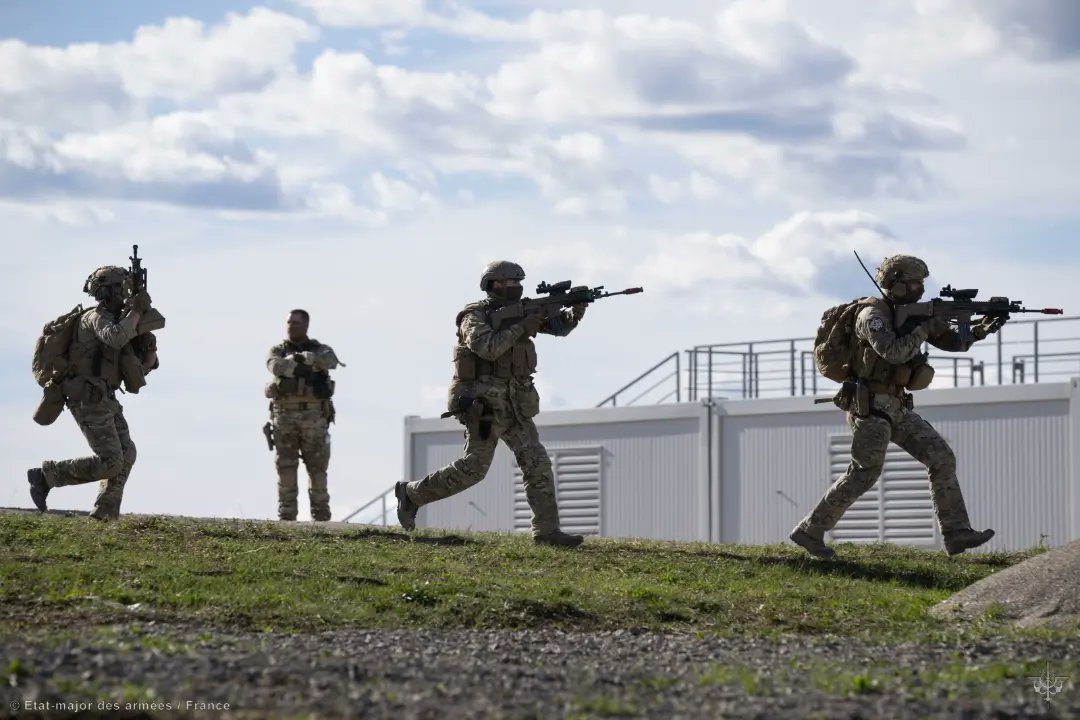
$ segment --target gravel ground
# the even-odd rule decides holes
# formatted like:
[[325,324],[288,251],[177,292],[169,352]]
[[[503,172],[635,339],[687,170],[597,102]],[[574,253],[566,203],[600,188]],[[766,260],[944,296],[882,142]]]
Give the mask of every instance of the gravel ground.
[[[777,640],[723,639],[629,631],[584,634],[553,631],[431,631],[349,630],[310,634],[231,632],[158,621],[139,625],[58,626],[52,619],[49,628],[0,637],[6,681],[0,691],[0,706],[8,717],[65,717],[65,711],[26,710],[25,702],[89,702],[90,715],[113,718],[174,716],[219,717],[224,706],[186,706],[187,702],[228,703],[229,714],[236,717],[491,718],[634,717],[663,718],[948,718],[1080,717],[1080,690],[1070,685],[1048,706],[1023,678],[997,682],[1000,697],[994,700],[959,699],[904,691],[862,695],[822,694],[795,662],[857,673],[871,663],[884,660],[912,669],[948,666],[958,656],[972,663],[1074,662],[1079,651],[1073,642],[1033,640],[990,640],[965,648],[929,645],[878,646],[849,641],[794,638]],[[751,688],[727,675],[701,680],[720,664],[760,669],[769,680]],[[100,710],[98,703],[126,699],[170,703],[167,711]],[[19,670],[8,667],[17,658]]]

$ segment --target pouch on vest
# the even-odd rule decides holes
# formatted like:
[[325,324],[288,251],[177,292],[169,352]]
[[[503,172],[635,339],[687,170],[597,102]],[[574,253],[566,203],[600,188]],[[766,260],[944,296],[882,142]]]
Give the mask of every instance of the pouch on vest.
[[905,386],[906,390],[915,391],[922,390],[928,388],[932,382],[936,372],[934,368],[928,364],[924,364],[915,369],[909,381]]
[[120,356],[119,366],[122,381],[126,392],[137,394],[141,388],[147,385],[142,364],[134,352],[125,352]]
[[37,406],[33,415],[34,421],[40,425],[46,426],[52,424],[62,412],[65,406],[65,399],[62,385],[54,382],[49,382],[45,385],[42,399]]
[[498,357],[495,361],[492,374],[495,378],[506,379],[512,377],[512,361],[513,351],[511,350]]
[[912,367],[908,364],[893,366],[888,382],[888,384],[898,386],[906,386],[911,381],[912,375]]
[[275,383],[280,396],[295,395],[300,393],[300,382],[297,378],[294,377],[290,378],[279,378]]
[[[530,375],[535,370],[530,367],[528,348],[532,343],[518,343],[513,346],[512,353],[511,371],[513,376],[518,377]],[[532,356],[535,358],[535,351]]]
[[523,418],[531,418],[536,416],[539,412],[540,401],[538,392],[532,382],[516,383],[511,387],[510,392],[511,399],[517,413]]
[[321,373],[314,378],[311,386],[314,396],[319,399],[328,400],[334,395],[335,383],[326,373]]
[[264,387],[264,394],[266,398],[273,400],[282,396],[277,382],[268,382]]
[[453,355],[454,377],[461,380],[472,381],[478,378],[476,356],[468,347],[460,345],[456,345],[453,350]]

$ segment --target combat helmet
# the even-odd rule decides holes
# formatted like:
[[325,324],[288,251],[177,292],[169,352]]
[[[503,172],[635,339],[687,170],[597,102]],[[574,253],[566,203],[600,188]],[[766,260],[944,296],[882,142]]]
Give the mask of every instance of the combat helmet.
[[99,300],[104,299],[98,295],[104,295],[102,291],[113,286],[121,286],[127,281],[129,274],[128,269],[118,266],[102,266],[89,275],[84,284],[83,291]]
[[520,281],[524,279],[526,275],[522,267],[515,263],[503,260],[498,260],[490,263],[485,267],[481,277],[480,284],[481,290],[486,292],[490,290],[491,282],[498,280],[508,280],[515,279]]
[[886,258],[877,271],[876,280],[883,290],[888,290],[899,282],[908,282],[924,280],[929,276],[929,270],[927,264],[919,258],[913,256],[900,254]]

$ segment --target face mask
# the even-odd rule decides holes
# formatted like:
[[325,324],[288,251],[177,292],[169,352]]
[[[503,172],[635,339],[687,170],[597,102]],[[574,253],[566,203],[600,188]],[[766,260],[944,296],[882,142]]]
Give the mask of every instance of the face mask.
[[516,302],[522,299],[523,293],[523,287],[519,285],[500,288],[494,288],[489,292],[497,299],[508,302]]
[[911,282],[897,282],[887,293],[894,301],[906,304],[918,302],[924,294],[923,284],[912,280]]

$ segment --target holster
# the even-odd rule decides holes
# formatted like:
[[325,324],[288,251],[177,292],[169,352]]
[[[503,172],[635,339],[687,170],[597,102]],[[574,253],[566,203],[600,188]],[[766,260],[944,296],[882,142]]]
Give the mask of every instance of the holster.
[[274,430],[272,422],[268,421],[264,425],[262,430],[266,440],[269,450],[273,451],[275,447],[274,438]]
[[465,426],[470,435],[474,435],[482,440],[488,440],[491,435],[492,426],[494,419],[494,414],[486,402],[481,398],[461,396],[454,396],[447,411],[441,415],[442,418],[455,417]]
[[873,411],[872,396],[869,386],[866,381],[860,378],[857,382],[852,410],[855,416],[861,418],[868,417]]
[[854,379],[850,379],[843,382],[839,390],[832,399],[832,402],[840,409],[845,412],[850,412],[854,403],[857,389],[858,381]]

